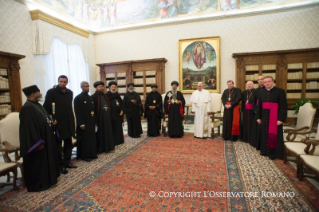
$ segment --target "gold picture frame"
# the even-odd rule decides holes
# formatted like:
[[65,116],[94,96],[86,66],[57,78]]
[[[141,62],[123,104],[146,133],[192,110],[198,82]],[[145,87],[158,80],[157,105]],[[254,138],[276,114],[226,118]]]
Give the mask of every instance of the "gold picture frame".
[[193,93],[197,88],[197,83],[202,82],[205,89],[213,93],[220,93],[220,36],[216,37],[211,37],[179,40],[179,77],[180,91],[183,93]]

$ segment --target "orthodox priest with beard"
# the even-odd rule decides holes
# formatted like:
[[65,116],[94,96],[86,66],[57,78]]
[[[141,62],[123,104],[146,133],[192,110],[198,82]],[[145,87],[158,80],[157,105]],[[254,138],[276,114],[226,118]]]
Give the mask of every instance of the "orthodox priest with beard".
[[127,93],[124,96],[124,112],[126,115],[128,127],[128,135],[133,138],[138,138],[142,134],[141,117],[143,114],[143,105],[142,105],[140,96],[134,90],[134,84],[132,83],[128,83],[127,85],[128,89]]
[[261,124],[258,124],[257,121],[257,117],[256,115],[258,103],[259,94],[261,91],[261,90],[265,89],[263,79],[264,81],[264,77],[261,75],[259,76],[258,77],[258,88],[254,90],[254,95],[252,104],[254,112],[254,122],[251,133],[250,138],[251,136],[250,143],[250,144],[258,150],[260,150],[261,129]]
[[124,143],[123,124],[123,114],[124,116],[123,108],[124,104],[122,99],[118,93],[117,90],[117,83],[114,81],[110,81],[108,85],[110,90],[105,95],[109,98],[112,110],[112,113],[114,121],[113,126],[112,125],[114,139],[115,145],[123,144]]
[[54,133],[52,127],[57,124],[56,120],[52,121],[51,118],[47,112],[38,102],[42,95],[36,84],[22,89],[27,98],[26,102],[21,109],[19,116],[20,118],[20,127],[19,131],[20,141],[20,154],[23,159],[24,174],[25,182],[28,192],[36,192],[45,190],[56,184],[59,176],[59,164]]
[[183,94],[179,91],[177,91],[177,86],[178,88],[179,84],[176,80],[171,82],[172,90],[168,92],[167,93],[164,100],[164,108],[165,112],[168,116],[168,135],[171,137],[177,137],[181,138],[183,136],[184,132],[182,121],[183,121],[184,114],[185,100]]
[[97,143],[97,151],[98,153],[107,152],[111,151],[115,149],[113,131],[112,127],[113,125],[112,113],[111,110],[109,98],[104,94],[104,84],[102,81],[98,81],[94,83],[94,87],[96,88],[96,91],[92,96],[94,102],[95,108],[95,113],[97,117],[97,128],[98,128],[96,133]]
[[88,94],[89,90],[89,83],[84,80],[81,84],[82,93],[75,97],[74,102],[74,109],[76,117],[77,127],[77,158],[89,162],[93,159],[97,158],[97,144],[96,140],[95,129],[96,117],[94,112],[95,110],[94,103],[92,97]]
[[223,127],[223,131],[222,136],[224,140],[228,140],[237,141],[239,136],[240,136],[240,117],[239,104],[241,100],[241,89],[234,87],[234,83],[232,80],[228,80],[227,83],[228,89],[225,89],[222,96],[222,102],[224,106]]
[[245,142],[252,143],[252,140],[250,136],[252,131],[253,125],[256,125],[256,122],[254,122],[254,118],[255,114],[253,108],[253,102],[255,101],[254,97],[255,98],[254,94],[255,90],[253,87],[254,87],[254,83],[252,81],[248,81],[246,84],[247,90],[243,91],[242,96],[242,104],[241,108],[243,112],[242,132],[242,140]]
[[264,156],[269,156],[270,159],[273,160],[277,158],[282,158],[283,154],[284,143],[283,136],[283,122],[285,122],[287,115],[287,103],[286,94],[284,90],[280,88],[275,87],[273,78],[267,75],[264,80],[265,89],[261,90],[259,94],[258,104],[257,111],[257,120],[258,124],[261,124],[261,131],[260,154]]
[[157,87],[159,87],[155,84],[154,84],[152,85],[151,86],[152,92],[149,93],[146,98],[145,105],[145,112],[144,117],[147,118],[148,128],[148,130],[147,135],[153,137],[159,136],[161,127],[161,119],[163,114],[162,107],[162,96],[157,91]]

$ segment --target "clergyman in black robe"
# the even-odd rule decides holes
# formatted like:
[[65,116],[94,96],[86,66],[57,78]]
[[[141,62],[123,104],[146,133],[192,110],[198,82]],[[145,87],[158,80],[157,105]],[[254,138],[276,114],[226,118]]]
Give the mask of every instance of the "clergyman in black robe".
[[228,89],[225,89],[222,96],[222,102],[224,106],[223,125],[223,131],[222,136],[224,140],[228,140],[237,141],[239,136],[240,136],[240,117],[239,104],[241,100],[241,89],[234,87],[234,82],[230,79],[227,83]]
[[263,83],[264,78],[261,74],[259,77],[258,75],[258,88],[254,90],[252,104],[254,113],[254,117],[253,126],[250,137],[251,137],[250,144],[258,150],[260,150],[261,124],[258,124],[257,121],[257,114],[256,116],[258,103],[259,94],[261,90],[265,89]]
[[163,114],[162,107],[163,109],[162,102],[162,98],[161,94],[157,92],[157,87],[159,87],[155,84],[153,84],[152,86],[151,84],[152,91],[147,95],[145,103],[145,112],[144,117],[147,118],[148,128],[147,135],[150,136],[155,137],[160,135],[161,123],[161,119]]
[[94,103],[95,107],[95,111],[94,111],[97,117],[97,130],[96,134],[97,142],[97,152],[99,153],[112,151],[115,149],[115,145],[112,126],[113,126],[113,122],[112,113],[110,105],[110,102],[108,98],[104,93],[104,84],[102,81],[98,81],[94,83],[94,87],[96,88],[96,91],[92,96]]
[[257,125],[256,121],[255,123],[254,120],[255,112],[254,112],[252,103],[254,102],[254,95],[255,90],[253,87],[254,85],[252,81],[248,81],[246,84],[247,90],[243,91],[242,96],[242,103],[241,108],[243,113],[242,128],[242,140],[245,142],[252,143],[251,133],[252,131],[253,125]]
[[178,88],[179,84],[176,80],[171,82],[172,90],[168,92],[167,91],[164,101],[164,108],[165,112],[168,116],[168,135],[171,137],[177,137],[181,138],[183,136],[184,132],[183,124],[182,123],[184,115],[185,100],[183,94],[179,91],[177,91],[177,86]]
[[114,139],[115,145],[119,145],[124,143],[123,124],[123,114],[124,116],[123,108],[124,104],[122,99],[118,93],[117,90],[117,83],[114,81],[110,81],[108,85],[110,90],[106,93],[106,95],[109,99],[111,105],[113,118],[114,119],[113,126],[112,125]]
[[56,121],[52,122],[51,118],[45,109],[38,103],[38,99],[42,97],[40,91],[36,85],[32,85],[23,89],[24,94],[27,96],[27,100],[21,109],[19,116],[20,118],[20,127],[19,131],[20,141],[20,154],[23,158],[24,178],[27,189],[30,192],[36,192],[45,190],[56,184],[59,176],[59,165],[54,134],[52,126],[56,124]]
[[261,90],[259,96],[258,107],[257,111],[258,123],[261,124],[261,131],[260,154],[264,156],[269,156],[270,159],[283,158],[283,149],[284,145],[283,134],[283,122],[285,122],[287,117],[287,103],[286,94],[284,90],[280,88],[274,87],[274,82],[272,77],[265,77],[264,80],[265,89]]
[[81,84],[82,93],[75,97],[74,102],[74,109],[76,117],[77,127],[76,131],[77,133],[77,158],[89,162],[93,159],[97,158],[97,146],[95,130],[95,126],[96,120],[94,103],[92,97],[88,94],[89,90],[89,83],[84,81]]
[[[54,88],[48,90],[45,97],[45,101],[43,106],[47,111],[50,115],[54,112],[53,110],[52,103],[55,103],[55,114],[52,116],[53,120],[57,120],[57,125],[55,130],[56,134],[57,149],[58,153],[60,168],[60,173],[67,174],[67,170],[64,168],[77,168],[75,165],[71,164],[72,146],[72,139],[75,135],[75,124],[72,104],[73,100],[73,93],[70,89],[66,88],[68,83],[68,79],[65,75],[61,75],[58,79],[58,85]],[[62,141],[64,142],[63,149],[63,158],[62,155]]]
[[141,98],[140,98],[139,94],[134,91],[134,84],[132,83],[128,83],[127,85],[128,89],[127,93],[124,96],[124,112],[126,115],[128,127],[128,135],[133,138],[138,138],[143,133],[141,123],[141,117],[143,114],[143,106],[141,102]]

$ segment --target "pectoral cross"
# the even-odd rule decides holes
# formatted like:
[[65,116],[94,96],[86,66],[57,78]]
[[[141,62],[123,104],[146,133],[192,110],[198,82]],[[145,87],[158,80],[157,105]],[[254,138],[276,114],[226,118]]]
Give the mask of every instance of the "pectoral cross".
[[105,104],[104,107],[103,107],[106,112],[108,109],[108,108]]
[[47,122],[51,128],[51,125],[52,121],[47,118]]
[[231,101],[231,98],[229,96],[228,100]]
[[156,100],[153,100],[154,105],[156,102]]
[[117,99],[116,101],[116,105],[119,106],[119,103]]
[[93,112],[92,110],[91,115],[94,116],[94,111]]

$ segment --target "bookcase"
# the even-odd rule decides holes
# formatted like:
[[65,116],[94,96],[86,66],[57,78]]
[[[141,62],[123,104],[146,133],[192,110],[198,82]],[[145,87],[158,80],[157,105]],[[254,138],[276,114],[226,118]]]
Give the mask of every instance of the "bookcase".
[[21,90],[20,79],[20,74],[19,72],[20,68],[19,64],[19,60],[26,56],[21,55],[4,52],[0,52],[0,119],[4,118],[8,113],[13,112],[19,112],[22,106]]
[[287,50],[263,52],[241,53],[235,53],[232,55],[236,62],[236,86],[244,90],[246,89],[245,83],[249,80],[251,80],[255,83],[255,87],[257,87],[257,79],[258,75],[271,76],[274,78],[276,86],[285,90],[287,94],[288,109],[292,110],[291,106],[299,99],[319,100],[319,48],[314,48],[310,49],[303,49]]
[[100,67],[100,80],[104,82],[106,86],[105,91],[109,90],[108,89],[108,82],[113,80],[118,83],[118,92],[122,98],[127,91],[127,83],[133,82],[135,85],[135,90],[140,96],[144,105],[147,94],[151,91],[150,84],[158,84],[158,89],[157,89],[160,94],[164,94],[165,78],[165,63],[168,61],[164,58],[157,58],[155,59],[138,60],[130,61],[125,61],[108,63],[98,64],[96,65]]

